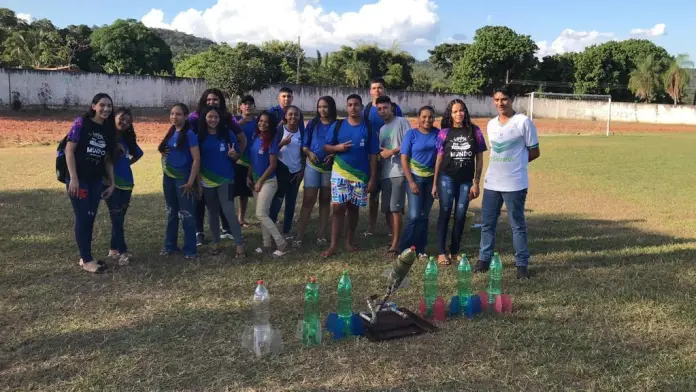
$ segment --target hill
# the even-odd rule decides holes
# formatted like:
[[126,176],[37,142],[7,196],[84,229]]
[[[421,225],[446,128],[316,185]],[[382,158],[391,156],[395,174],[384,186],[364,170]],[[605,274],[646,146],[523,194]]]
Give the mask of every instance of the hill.
[[203,38],[173,30],[154,28],[150,28],[170,46],[173,56],[175,59],[181,55],[186,54],[196,54],[205,51],[211,46],[216,44],[215,42],[209,39]]

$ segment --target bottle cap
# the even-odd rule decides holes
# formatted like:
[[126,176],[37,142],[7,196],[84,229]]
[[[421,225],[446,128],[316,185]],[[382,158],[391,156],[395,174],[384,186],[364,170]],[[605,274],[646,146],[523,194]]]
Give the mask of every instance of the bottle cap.
[[316,277],[311,277],[310,280],[311,283],[316,283]]
[[264,281],[263,283],[263,280],[258,280],[257,283],[259,285],[263,285]]

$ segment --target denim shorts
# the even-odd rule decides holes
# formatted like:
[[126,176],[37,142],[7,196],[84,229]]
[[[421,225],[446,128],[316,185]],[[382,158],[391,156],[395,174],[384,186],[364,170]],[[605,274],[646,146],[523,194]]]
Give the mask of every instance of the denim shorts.
[[322,173],[318,171],[309,165],[306,165],[305,169],[304,178],[304,189],[310,188],[317,189],[323,187],[327,187],[327,188],[331,186],[331,172],[327,173]]

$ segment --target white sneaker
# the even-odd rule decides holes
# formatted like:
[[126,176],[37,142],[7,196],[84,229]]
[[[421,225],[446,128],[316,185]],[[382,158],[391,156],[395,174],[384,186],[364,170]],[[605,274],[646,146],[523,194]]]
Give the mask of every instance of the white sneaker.
[[130,253],[126,252],[125,252],[121,254],[120,255],[118,259],[119,265],[123,266],[128,265],[129,265],[132,258],[132,256]]

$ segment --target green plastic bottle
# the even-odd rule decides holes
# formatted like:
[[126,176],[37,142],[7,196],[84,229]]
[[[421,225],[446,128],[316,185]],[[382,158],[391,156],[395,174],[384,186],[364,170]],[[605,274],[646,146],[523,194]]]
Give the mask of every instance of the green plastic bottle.
[[489,307],[491,310],[495,300],[495,296],[502,294],[502,280],[503,266],[498,252],[495,252],[491,261],[490,267],[489,284],[488,291]]
[[320,297],[318,284],[316,282],[316,278],[312,277],[306,286],[305,291],[304,316],[302,330],[302,341],[305,346],[309,346],[321,343],[321,337],[319,315],[319,301]]
[[458,294],[461,310],[464,314],[466,310],[466,305],[468,301],[472,294],[472,269],[469,261],[464,253],[462,253],[460,263],[459,261],[457,272],[458,270],[457,281]]
[[432,316],[433,305],[438,296],[438,269],[435,257],[431,256],[427,264],[425,269],[424,282],[424,298],[428,317]]
[[348,275],[348,271],[344,270],[338,284],[338,317],[343,320],[344,326],[344,331],[347,337],[351,334],[351,320],[353,311],[352,308],[352,283]]

